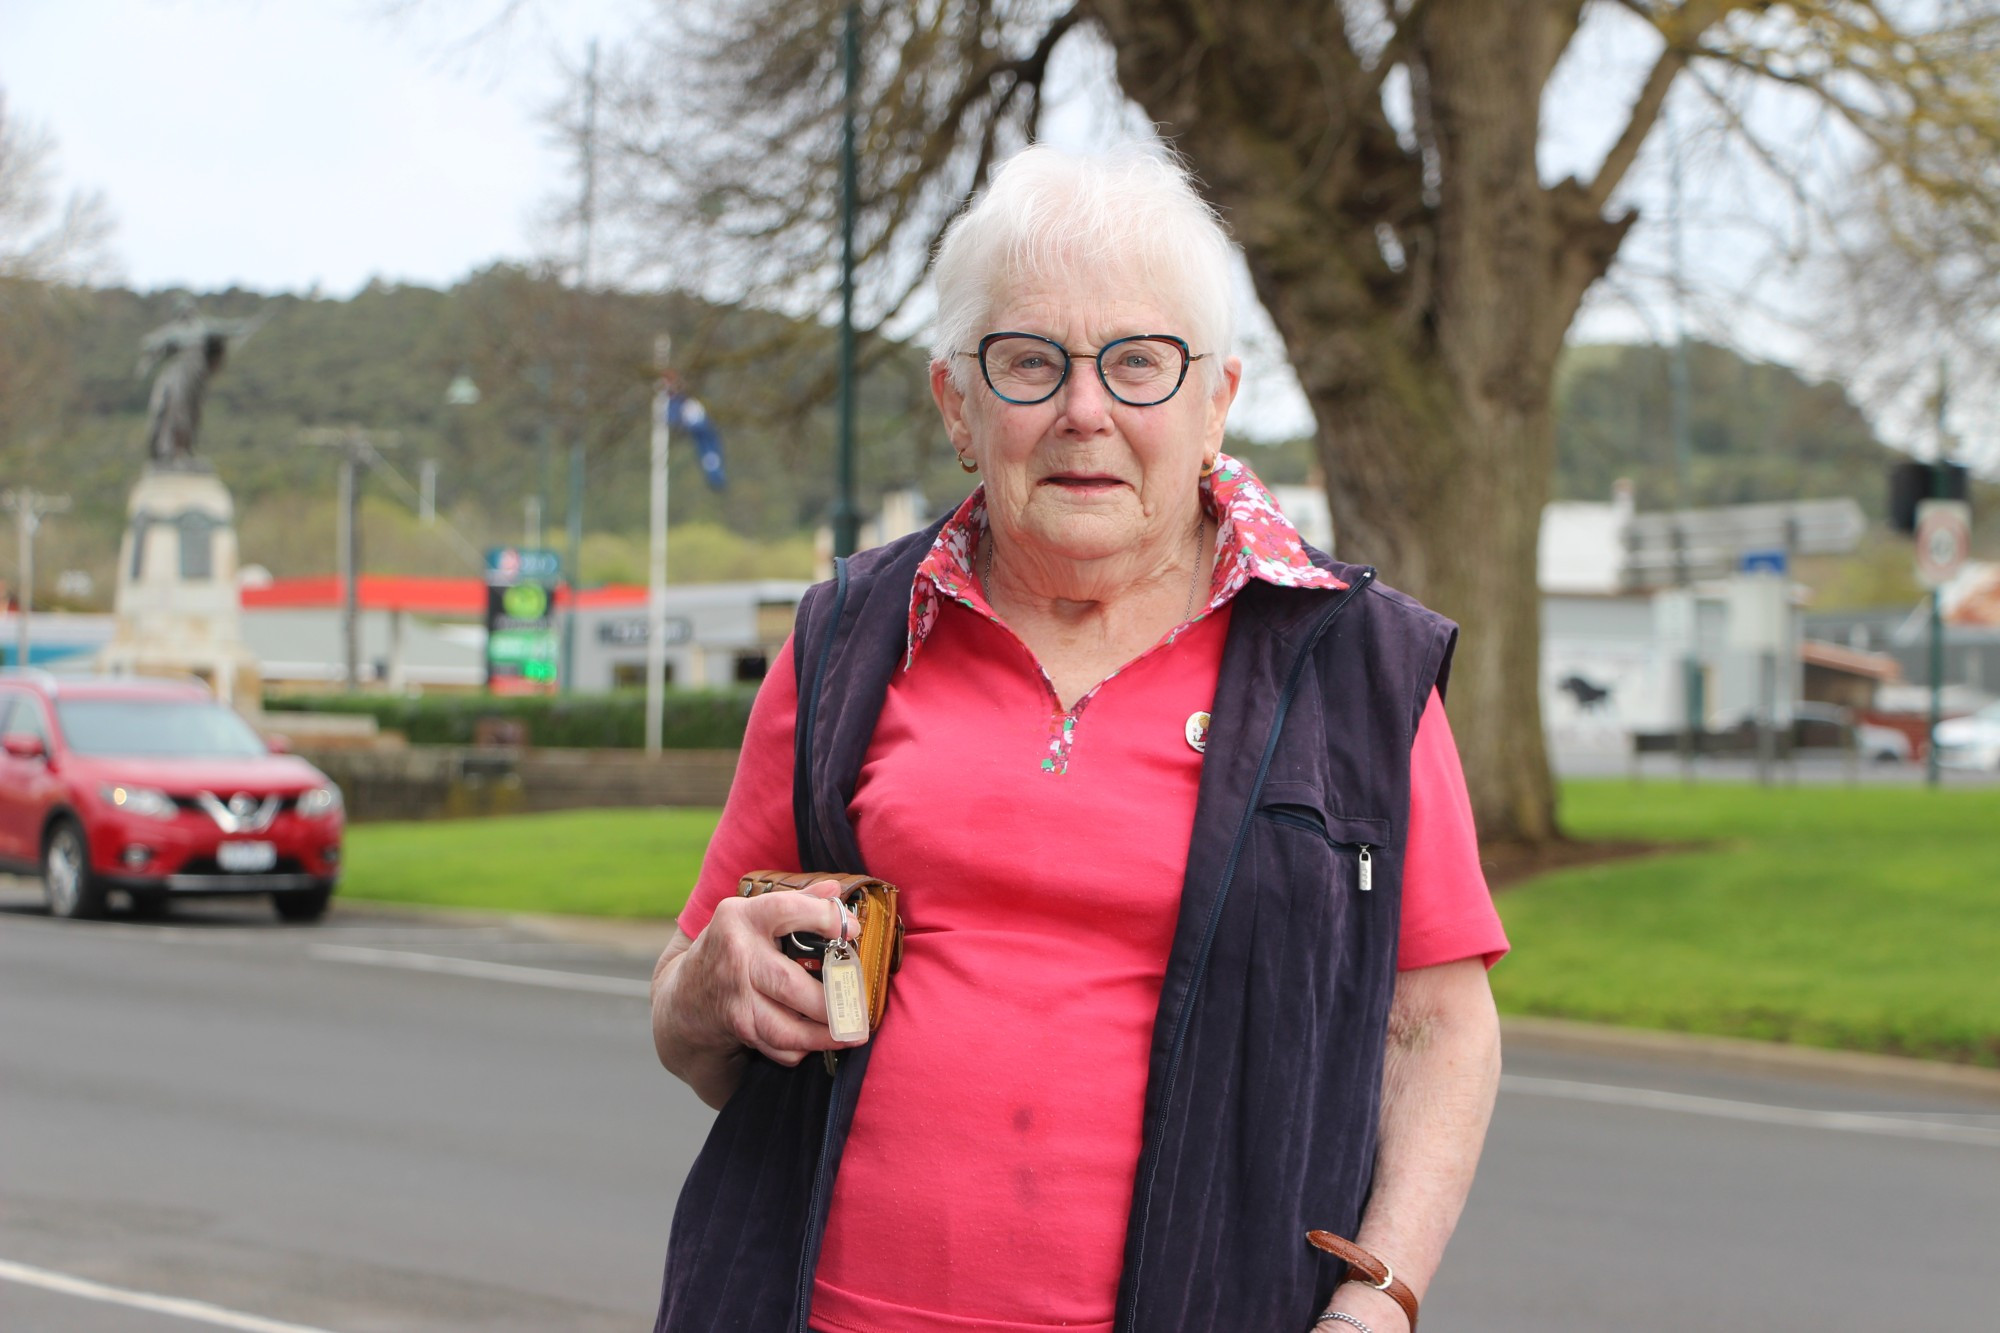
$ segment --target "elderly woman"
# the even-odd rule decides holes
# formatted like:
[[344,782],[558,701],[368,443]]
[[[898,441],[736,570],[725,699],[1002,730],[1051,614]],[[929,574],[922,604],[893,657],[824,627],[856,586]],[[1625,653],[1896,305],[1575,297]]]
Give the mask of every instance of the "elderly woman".
[[[730,801],[654,983],[653,1030],[661,1061],[720,1112],[675,1213],[658,1328],[851,1333],[1357,1329],[1402,1333],[1437,1266],[1470,1184],[1497,1084],[1499,1037],[1484,969],[1507,948],[1480,872],[1457,756],[1440,705],[1456,630],[1361,569],[1306,548],[1249,469],[1219,451],[1241,368],[1230,354],[1230,243],[1181,170],[1145,151],[1081,159],[1037,147],[1015,157],[949,232],[936,259],[935,397],[960,464],[983,482],[941,525],[845,562],[802,603],[793,641],[759,694]],[[867,1042],[834,1042],[821,986],[773,941],[789,933],[849,931],[832,886],[737,898],[737,876],[763,869],[867,873],[899,885],[908,938],[881,1025]]]

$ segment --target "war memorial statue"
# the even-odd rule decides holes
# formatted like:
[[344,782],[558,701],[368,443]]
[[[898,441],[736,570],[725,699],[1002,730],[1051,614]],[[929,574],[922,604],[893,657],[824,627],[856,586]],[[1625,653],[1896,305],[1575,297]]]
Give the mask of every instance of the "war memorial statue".
[[232,341],[246,340],[261,321],[209,319],[201,315],[191,300],[184,297],[178,302],[173,321],[148,334],[142,344],[137,374],[154,374],[146,431],[147,455],[154,466],[187,467],[195,464],[195,446],[208,379],[222,366]]
[[98,656],[101,668],[120,674],[196,674],[210,683],[220,698],[246,709],[256,709],[261,694],[258,664],[242,642],[233,498],[210,464],[195,454],[208,380],[220,369],[233,343],[240,345],[262,321],[208,319],[184,296],[172,321],[148,334],[142,342],[137,374],[154,376],[145,431],[147,466],[130,493],[117,573],[113,639]]

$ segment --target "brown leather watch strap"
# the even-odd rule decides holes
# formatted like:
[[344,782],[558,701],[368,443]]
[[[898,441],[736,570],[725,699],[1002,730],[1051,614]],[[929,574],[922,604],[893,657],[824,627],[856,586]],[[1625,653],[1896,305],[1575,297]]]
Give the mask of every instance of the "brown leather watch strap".
[[1417,1326],[1418,1300],[1407,1284],[1395,1276],[1391,1267],[1353,1242],[1328,1231],[1311,1230],[1306,1233],[1308,1243],[1343,1260],[1349,1267],[1347,1280],[1362,1282],[1386,1294],[1404,1310],[1413,1333]]

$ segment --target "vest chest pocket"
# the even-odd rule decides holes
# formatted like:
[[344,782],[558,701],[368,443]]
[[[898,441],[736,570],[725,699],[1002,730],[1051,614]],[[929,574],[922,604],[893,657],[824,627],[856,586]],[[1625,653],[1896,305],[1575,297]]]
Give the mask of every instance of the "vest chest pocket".
[[[1390,831],[1389,820],[1373,817],[1336,814],[1326,808],[1329,803],[1314,784],[1294,781],[1273,781],[1265,784],[1257,812],[1258,818],[1289,831],[1293,840],[1317,840],[1328,854],[1320,863],[1326,865],[1334,887],[1351,892],[1373,892],[1379,852],[1387,843]],[[1284,859],[1295,863],[1295,873],[1308,873],[1313,858],[1291,848]]]

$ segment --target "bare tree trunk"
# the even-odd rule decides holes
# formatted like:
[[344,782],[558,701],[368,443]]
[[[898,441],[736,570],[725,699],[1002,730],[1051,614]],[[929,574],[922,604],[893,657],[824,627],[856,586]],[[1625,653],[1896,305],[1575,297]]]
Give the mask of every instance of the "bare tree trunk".
[[[1340,557],[1379,566],[1385,579],[1457,621],[1462,629],[1449,689],[1449,711],[1468,775],[1479,829],[1487,839],[1538,841],[1556,836],[1555,798],[1538,707],[1540,596],[1535,578],[1539,517],[1546,495],[1552,434],[1547,409],[1518,411],[1511,404],[1461,403],[1453,431],[1439,435],[1418,415],[1355,399],[1350,392],[1314,395]],[[1438,382],[1433,392],[1440,401],[1454,401],[1453,386]]]
[[1335,33],[1313,33],[1311,23],[1338,23],[1338,6],[1328,5],[1302,29],[1270,7],[1178,0],[1097,0],[1096,8],[1118,52],[1121,83],[1180,144],[1244,247],[1260,297],[1276,322],[1316,415],[1340,557],[1377,565],[1386,579],[1462,625],[1448,699],[1483,838],[1536,842],[1557,836],[1556,805],[1539,712],[1538,527],[1553,464],[1552,390],[1555,362],[1583,291],[1603,272],[1623,231],[1562,187],[1544,188],[1536,170],[1541,90],[1578,17],[1576,0],[1417,0],[1421,20],[1403,38],[1413,77],[1419,152],[1411,153],[1382,114],[1370,77]]

